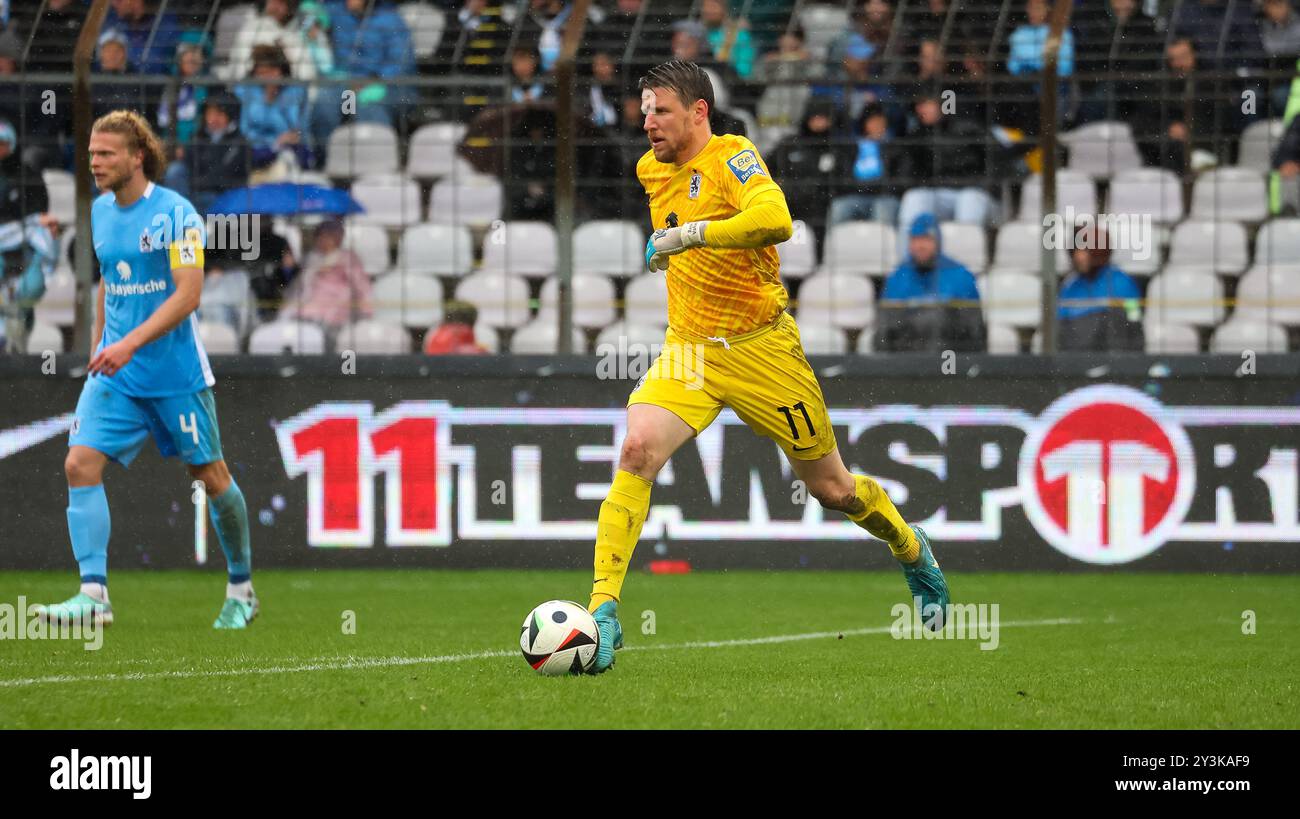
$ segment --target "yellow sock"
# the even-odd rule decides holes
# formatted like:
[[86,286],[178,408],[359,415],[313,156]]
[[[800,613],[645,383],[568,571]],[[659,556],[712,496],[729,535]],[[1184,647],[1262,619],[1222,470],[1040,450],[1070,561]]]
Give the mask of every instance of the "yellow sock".
[[606,499],[600,507],[595,547],[594,580],[589,612],[605,602],[619,599],[629,563],[648,512],[652,481],[619,469],[616,474]]
[[870,477],[855,474],[856,497],[863,502],[864,509],[859,515],[847,514],[848,518],[874,536],[886,542],[897,559],[905,563],[913,563],[920,558],[920,547],[910,527],[905,522],[881,485]]

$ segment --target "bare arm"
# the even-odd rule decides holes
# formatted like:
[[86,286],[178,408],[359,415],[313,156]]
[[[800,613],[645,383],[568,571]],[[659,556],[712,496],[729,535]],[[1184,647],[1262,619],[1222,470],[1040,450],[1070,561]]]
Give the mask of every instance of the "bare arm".
[[95,315],[91,340],[91,348],[89,354],[92,359],[94,357],[95,349],[98,345],[103,334],[105,319],[105,283],[103,278],[100,279],[97,291]]

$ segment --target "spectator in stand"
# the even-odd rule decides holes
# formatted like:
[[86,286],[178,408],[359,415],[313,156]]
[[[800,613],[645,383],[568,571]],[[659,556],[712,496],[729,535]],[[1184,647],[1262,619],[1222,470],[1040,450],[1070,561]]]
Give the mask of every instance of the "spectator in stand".
[[127,61],[133,69],[145,74],[165,74],[171,65],[181,38],[181,28],[171,13],[158,14],[149,10],[147,0],[111,0],[110,7],[100,31],[115,29],[122,33],[127,49]]
[[1138,0],[1108,0],[1100,14],[1094,15],[1090,26],[1081,29],[1075,58],[1080,74],[1112,74],[1117,78],[1089,83],[1085,85],[1078,118],[1079,123],[1100,120],[1134,121],[1141,106],[1148,105],[1153,92],[1149,83],[1149,77],[1158,73],[1161,62],[1159,55],[1163,48],[1163,40],[1156,30],[1154,21],[1142,12]]
[[[137,111],[148,119],[152,119],[150,101],[146,96],[146,87],[135,81],[96,82],[92,79],[93,89],[92,112],[95,119],[116,109],[128,109]],[[129,61],[128,43],[124,34],[116,29],[106,29],[101,35],[97,45],[95,74],[107,78],[125,78],[136,73]]]
[[[25,159],[35,167],[61,166],[70,163],[72,152],[72,105],[57,105],[52,113],[43,109],[41,93],[46,89],[22,82],[17,79],[22,70],[21,59],[23,46],[17,35],[11,30],[0,32],[0,119],[11,123],[15,129],[23,131]],[[70,87],[53,85],[58,100],[70,100]]]
[[304,87],[296,85],[283,85],[276,81],[292,79],[291,69],[283,51],[277,45],[260,45],[254,47],[250,77],[254,82],[240,84],[233,89],[242,106],[240,129],[252,148],[251,167],[255,175],[253,182],[277,181],[289,175],[295,167],[310,167],[311,157],[303,138],[306,98]]
[[[1293,73],[1300,58],[1300,18],[1289,0],[1263,0],[1259,23],[1262,46],[1266,55],[1269,69]],[[1272,80],[1271,84],[1270,103],[1272,111],[1279,114],[1285,110],[1291,84],[1289,80]]]
[[884,107],[877,102],[865,107],[854,128],[854,141],[847,145],[837,166],[837,194],[831,202],[828,218],[828,226],[851,220],[873,220],[896,225],[899,207],[899,188],[896,181],[900,174],[903,161],[902,152],[892,140]]
[[[415,74],[415,59],[410,33],[392,0],[356,0],[334,1],[327,6],[331,21],[336,71],[351,80],[351,87],[357,94],[356,118],[360,121],[382,122],[392,125],[404,120],[416,98],[413,87],[394,80]],[[325,108],[328,118],[326,136],[342,119],[338,93],[320,95],[329,99]]]
[[[1017,98],[1015,103],[1007,108],[1008,119],[1000,119],[998,124],[1014,126],[1029,134],[1036,134],[1039,128],[1041,84],[1036,80],[1044,70],[1044,50],[1049,34],[1048,16],[1049,10],[1047,0],[1027,0],[1025,7],[1027,21],[1012,32],[1009,44],[1010,51],[1007,63],[1008,74],[1019,77],[1032,78],[1033,82],[1007,88],[1005,92]],[[1058,53],[1057,74],[1060,78],[1068,78],[1073,74],[1074,44],[1072,33],[1067,27],[1063,33]],[[1058,112],[1063,119],[1071,104],[1069,97],[1069,83],[1063,81],[1058,84]]]
[[84,26],[88,7],[78,0],[48,0],[45,9],[36,26],[28,53],[27,65],[29,70],[36,72],[69,73],[73,70],[73,56],[80,31]]
[[986,226],[994,222],[996,206],[987,189],[988,149],[985,130],[962,116],[943,114],[939,89],[929,89],[919,94],[914,102],[915,118],[907,133],[900,172],[900,183],[910,187],[902,197],[899,211],[900,253],[906,250],[906,231],[921,214],[933,214],[939,219]]
[[48,212],[48,193],[39,168],[24,162],[18,150],[17,133],[12,124],[0,119],[0,304],[13,304],[20,326],[6,322],[4,311],[0,311],[0,352],[8,346],[7,337],[23,335],[31,328],[34,318],[34,307],[45,291],[46,279],[54,270],[57,259],[56,222]]
[[472,304],[462,301],[451,300],[445,305],[444,322],[426,336],[423,348],[425,355],[477,355],[490,352],[475,340],[474,327],[477,320],[477,310]]
[[732,17],[724,0],[703,0],[700,11],[700,21],[705,27],[707,40],[714,58],[731,66],[740,78],[748,79],[753,72],[756,55],[746,19]]
[[589,69],[590,75],[580,92],[579,107],[594,126],[611,131],[617,130],[620,120],[621,88],[614,59],[610,53],[598,50],[592,56]]
[[1189,39],[1204,68],[1210,70],[1217,68],[1230,69],[1255,67],[1262,63],[1264,54],[1252,3],[1241,0],[1185,0],[1174,5],[1168,27],[1176,37]]
[[206,214],[215,198],[226,190],[244,186],[249,176],[250,148],[239,129],[240,102],[232,93],[218,93],[206,100],[203,108],[202,125],[192,142],[180,147],[175,161],[169,164],[165,176],[164,184],[190,199],[199,213]]
[[785,193],[789,209],[794,218],[801,219],[814,231],[818,247],[823,246],[826,229],[826,216],[839,178],[848,173],[848,165],[844,162],[843,151],[837,143],[839,112],[830,100],[814,99],[809,102],[799,131],[783,139],[768,158],[769,168]]
[[157,121],[160,136],[171,145],[174,158],[178,149],[191,141],[201,124],[203,104],[208,92],[207,87],[192,82],[204,73],[204,47],[199,41],[184,41],[178,46],[175,66],[176,76],[174,83],[164,89],[157,111]]
[[882,294],[874,349],[878,351],[909,352],[949,350],[981,353],[986,347],[986,329],[979,303],[980,295],[973,275],[960,263],[942,254],[939,225],[932,213],[921,213],[908,228],[908,251],[904,261],[887,277]]
[[256,226],[259,231],[257,246],[260,253],[256,258],[245,262],[249,278],[250,287],[257,301],[257,311],[261,321],[272,321],[281,307],[284,293],[299,274],[299,264],[287,240],[273,231],[273,219],[261,216],[256,221]]
[[1300,212],[1300,116],[1292,118],[1273,153],[1272,166],[1279,176],[1281,185],[1277,193],[1278,199],[1272,208],[1276,211],[1284,211],[1293,215]]
[[[304,32],[303,19],[299,18],[299,0],[263,0],[260,13],[247,18],[236,34],[231,47],[227,64],[217,71],[218,76],[230,80],[246,77],[251,67],[254,48],[259,45],[279,45],[283,51],[295,77],[307,81],[317,79],[318,67]],[[330,47],[325,39],[325,48]]]
[[926,8],[912,14],[908,17],[909,33],[913,41],[919,43],[926,40],[940,41],[949,13],[948,0],[926,0]]
[[879,100],[889,103],[892,97],[891,84],[900,72],[898,63],[885,59],[885,49],[890,40],[894,12],[887,0],[868,0],[855,14],[854,27],[830,45],[828,63],[828,76],[838,78],[838,82],[824,82],[814,87],[814,94],[832,99],[852,118],[856,118],[868,103]]
[[1224,92],[1218,79],[1205,79],[1199,71],[1199,59],[1191,39],[1179,38],[1170,43],[1166,51],[1166,71],[1156,86],[1156,101],[1140,107],[1134,131],[1146,164],[1167,168],[1182,175],[1214,163],[1216,136],[1223,137],[1231,128],[1231,118],[1220,110]]
[[343,247],[344,227],[340,219],[329,219],[319,224],[315,231],[312,251],[307,254],[301,273],[285,293],[281,318],[319,322],[333,333],[348,324],[373,315],[370,278],[356,252]]
[[922,39],[917,47],[915,74],[916,78],[914,85],[917,89],[938,86],[946,89],[951,87],[957,78],[938,40]]
[[511,50],[510,59],[511,76],[510,81],[510,98],[513,103],[539,102],[548,96],[547,85],[538,78],[540,58],[536,50],[527,46],[517,46]]
[[517,24],[519,41],[534,44],[539,58],[540,73],[545,74],[550,73],[561,53],[563,28],[572,11],[571,5],[563,0],[530,0],[528,9],[522,20]]
[[710,53],[707,38],[707,32],[703,25],[696,21],[680,21],[672,25],[671,59],[693,62],[715,73],[728,90],[740,84],[740,79],[730,65],[715,60]]
[[1144,337],[1140,313],[1141,292],[1134,280],[1110,263],[1110,251],[1105,230],[1090,222],[1076,230],[1071,256],[1072,272],[1062,285],[1059,296],[1059,349],[1064,352],[1104,352],[1121,351],[1144,352]]
[[634,47],[628,62],[624,66],[633,81],[651,66],[668,59],[670,54],[669,33],[673,22],[670,16],[662,11],[659,3],[645,0],[618,0],[601,22],[589,21],[584,39],[586,47],[591,50],[602,50],[617,56],[621,62],[630,42]]
[[824,74],[825,66],[819,61],[815,60],[806,47],[803,30],[796,25],[782,32],[778,39],[777,49],[764,55],[755,69],[754,79],[759,83],[766,84],[781,82],[804,82],[820,78]]

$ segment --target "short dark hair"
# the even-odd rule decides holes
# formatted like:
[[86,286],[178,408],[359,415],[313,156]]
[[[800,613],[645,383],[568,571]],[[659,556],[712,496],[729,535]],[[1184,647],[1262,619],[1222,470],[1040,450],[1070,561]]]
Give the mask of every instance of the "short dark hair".
[[709,113],[713,113],[715,107],[713,86],[708,73],[694,62],[672,60],[653,67],[639,80],[638,89],[642,91],[654,88],[664,88],[672,90],[686,107],[691,107],[696,100],[705,100]]

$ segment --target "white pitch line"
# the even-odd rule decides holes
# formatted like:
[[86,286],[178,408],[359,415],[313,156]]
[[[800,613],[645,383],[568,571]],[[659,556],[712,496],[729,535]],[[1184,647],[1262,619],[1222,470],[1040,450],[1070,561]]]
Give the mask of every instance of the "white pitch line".
[[[304,664],[209,670],[183,670],[85,675],[54,675],[41,677],[0,680],[0,688],[18,688],[42,685],[85,682],[136,681],[285,674],[324,671],[359,670],[460,662],[518,656],[518,652],[511,650],[489,650],[480,652],[420,657],[352,657],[324,658]],[[623,651],[655,651],[737,647],[891,633],[892,626],[714,641],[694,641],[674,644],[629,646]],[[999,628],[1049,626],[1082,624],[1084,620],[1062,618],[1056,619],[999,623]]]

